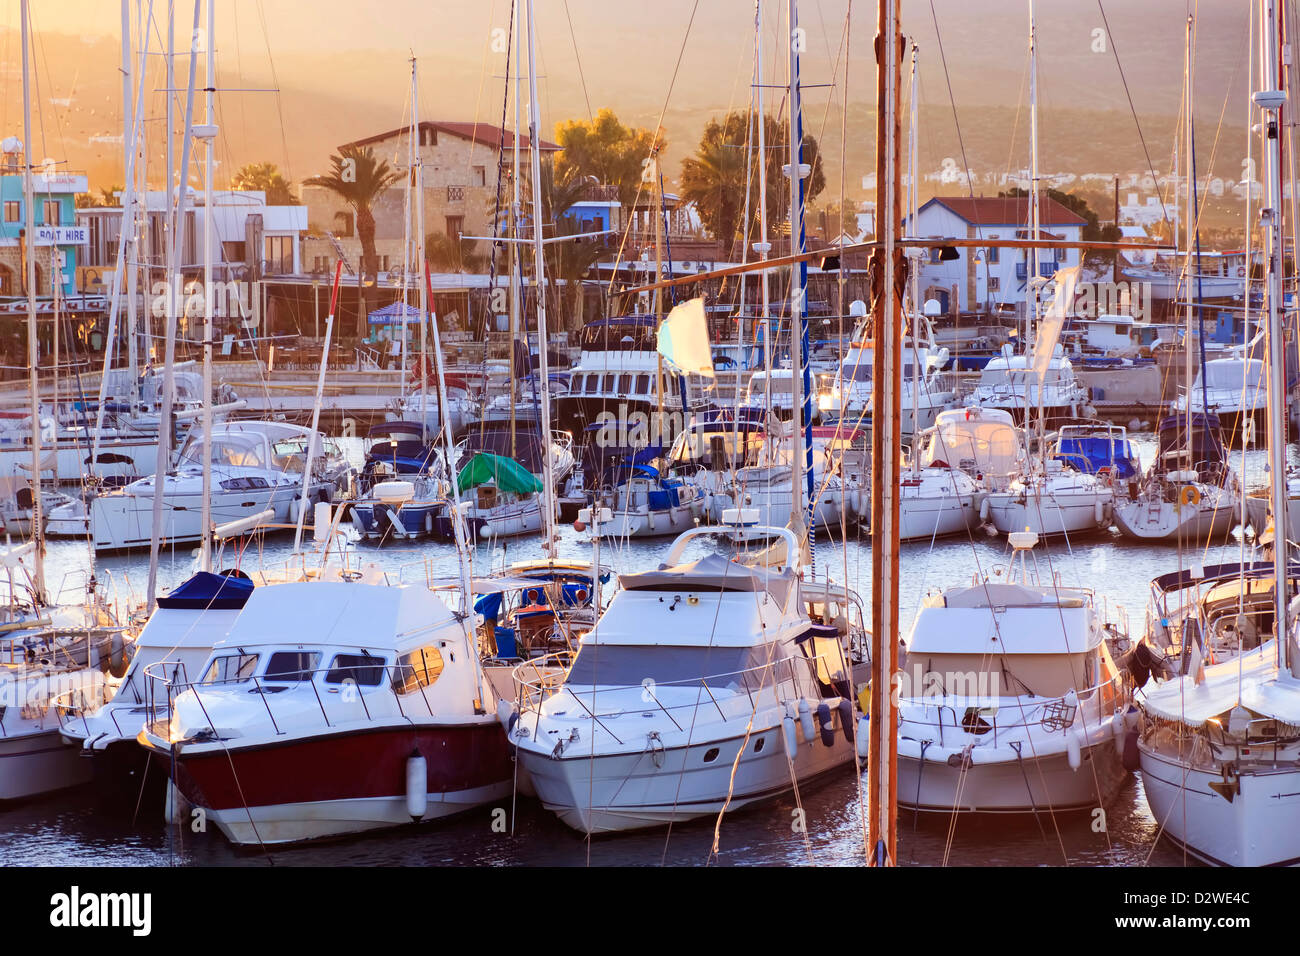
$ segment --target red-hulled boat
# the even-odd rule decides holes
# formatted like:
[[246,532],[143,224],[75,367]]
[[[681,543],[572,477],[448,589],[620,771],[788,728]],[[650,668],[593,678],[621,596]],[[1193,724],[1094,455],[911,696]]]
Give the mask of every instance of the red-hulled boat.
[[198,680],[181,684],[160,675],[151,682],[150,712],[139,742],[175,766],[175,788],[236,844],[271,845],[346,834],[448,816],[508,795],[513,774],[511,756],[495,715],[484,708],[484,685],[472,633],[433,592],[423,588],[356,583],[298,582],[256,588],[227,638],[216,645]]

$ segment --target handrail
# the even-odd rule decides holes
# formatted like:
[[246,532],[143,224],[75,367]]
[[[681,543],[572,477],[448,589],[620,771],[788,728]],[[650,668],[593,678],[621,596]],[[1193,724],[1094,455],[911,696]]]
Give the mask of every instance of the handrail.
[[[1034,715],[1039,714],[1051,705],[1066,702],[1067,694],[1056,697],[1037,699],[1027,708],[1019,704],[999,707],[995,713],[986,717],[995,736],[999,730],[1004,733],[1009,730],[1039,726],[1042,722],[1042,718],[1030,719]],[[953,713],[954,727],[959,729],[961,725],[956,716],[956,708],[950,703],[944,702],[944,698],[906,697],[900,699],[900,704],[911,703],[926,708],[935,707],[938,715],[937,722],[900,714],[900,724],[905,723],[923,727],[938,727],[941,747],[943,725],[942,714],[945,709]],[[1108,687],[1122,687],[1124,677],[1123,673],[1117,673],[1108,680],[1079,692],[1075,692],[1076,700],[1081,703],[1092,698]],[[1021,720],[1008,723],[998,724],[998,715],[1005,710],[1019,716]],[[1074,725],[1073,720],[1062,732]]]
[[[374,719],[365,697],[365,688],[372,691],[388,687],[402,717],[408,719],[403,705],[403,698],[411,698],[418,688],[429,718],[435,716],[426,692],[427,683],[408,690],[400,690],[416,672],[411,664],[369,664],[346,668],[330,666],[294,671],[290,679],[268,681],[267,675],[206,681],[174,680],[184,669],[184,662],[160,661],[145,667],[143,674],[146,681],[144,728],[156,736],[170,740],[170,731],[161,729],[170,726],[176,700],[186,692],[193,692],[196,700],[206,717],[206,708],[199,696],[200,689],[250,684],[261,699],[276,736],[285,735],[274,715],[267,687],[283,685],[293,687],[310,684],[325,727],[333,727],[316,684],[315,676],[343,670],[381,670],[384,676],[378,683],[364,688],[352,680],[367,721]],[[159,721],[159,711],[162,706],[157,690],[160,685],[166,692],[166,723]],[[171,677],[154,669],[176,663],[178,674]],[[348,685],[349,678],[345,677],[340,683],[341,687]],[[209,729],[216,731],[209,718]]]

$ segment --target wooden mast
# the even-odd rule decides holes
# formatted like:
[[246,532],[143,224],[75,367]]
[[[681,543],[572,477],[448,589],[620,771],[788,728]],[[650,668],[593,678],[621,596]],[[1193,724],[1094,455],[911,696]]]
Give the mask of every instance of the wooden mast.
[[877,208],[883,245],[873,253],[874,319],[876,349],[872,385],[872,675],[870,694],[868,797],[868,855],[871,866],[893,866],[896,859],[896,715],[891,691],[898,643],[898,593],[899,447],[901,391],[902,319],[898,291],[905,267],[902,252],[896,241],[900,219],[899,104],[903,43],[899,25],[901,0],[880,0],[875,48],[878,69],[877,96]]

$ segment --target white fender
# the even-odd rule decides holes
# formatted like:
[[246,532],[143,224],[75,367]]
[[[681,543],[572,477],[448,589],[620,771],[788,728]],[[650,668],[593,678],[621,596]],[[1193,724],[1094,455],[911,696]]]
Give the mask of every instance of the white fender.
[[319,543],[327,540],[332,523],[332,511],[331,504],[327,501],[320,501],[315,504],[313,512],[313,538],[315,542]]
[[406,761],[406,804],[408,812],[414,821],[422,819],[427,811],[428,805],[427,778],[427,763],[424,757],[414,752]]
[[1122,714],[1116,714],[1111,719],[1111,726],[1112,734],[1117,754],[1122,756],[1124,748],[1125,729],[1125,723]]
[[1066,734],[1066,741],[1067,761],[1072,771],[1078,771],[1082,764],[1082,750],[1079,735],[1073,731]]
[[811,741],[815,739],[815,729],[813,720],[811,707],[807,699],[801,698],[798,703],[798,711],[801,730],[805,741]]
[[989,500],[987,496],[986,496],[981,499],[979,511],[980,523],[987,523],[989,519],[990,509]]
[[1100,526],[1104,520],[1104,503],[1099,499],[1094,502],[1094,519],[1096,524]]
[[793,757],[797,752],[797,745],[795,722],[791,717],[787,715],[782,720],[782,728],[787,754]]
[[858,755],[863,758],[868,758],[870,749],[870,724],[868,716],[863,716],[858,719],[856,731],[857,749]]

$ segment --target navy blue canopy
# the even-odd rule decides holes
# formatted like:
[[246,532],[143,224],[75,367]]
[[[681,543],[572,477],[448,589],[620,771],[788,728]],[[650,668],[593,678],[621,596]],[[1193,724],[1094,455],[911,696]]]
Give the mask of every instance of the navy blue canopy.
[[249,578],[223,575],[206,572],[198,572],[167,595],[157,599],[159,607],[174,609],[242,609],[253,591],[254,585]]

